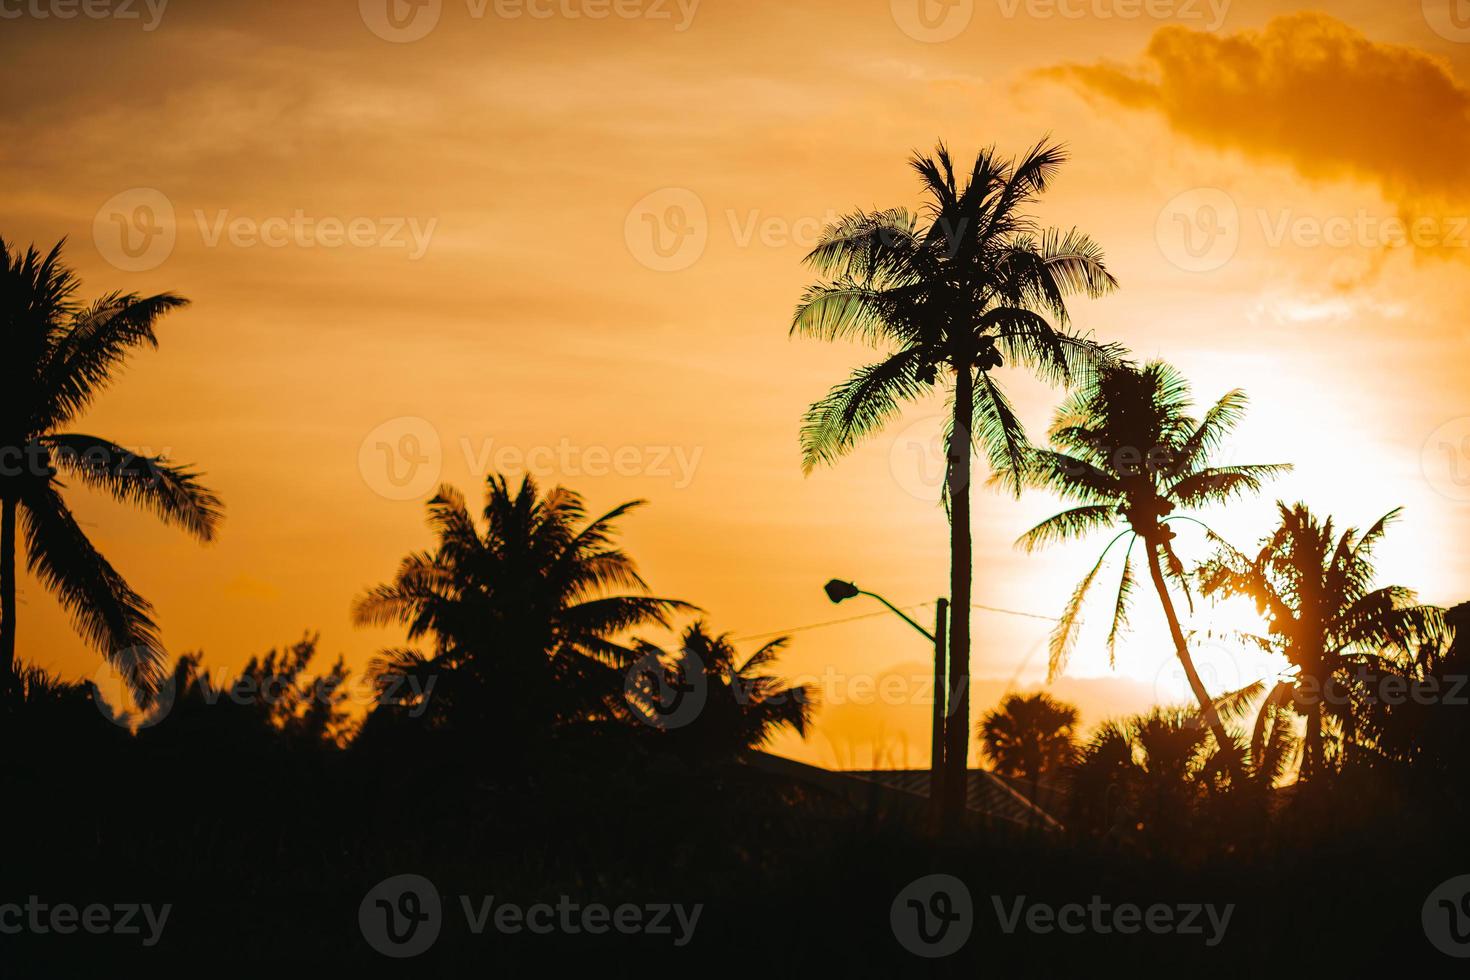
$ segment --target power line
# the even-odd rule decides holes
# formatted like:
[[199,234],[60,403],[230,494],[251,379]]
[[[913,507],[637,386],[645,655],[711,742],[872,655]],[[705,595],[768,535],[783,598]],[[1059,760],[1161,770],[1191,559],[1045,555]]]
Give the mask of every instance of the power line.
[[1057,622],[1059,618],[1028,612],[978,604],[972,604],[972,608],[987,611],[1022,617],[1050,622]]
[[[734,638],[736,642],[764,639],[797,633],[888,615],[888,611],[880,610],[871,613],[799,626],[786,629],[738,637]],[[970,604],[973,609],[1056,623],[1056,618],[1023,611],[979,604]],[[936,602],[930,601],[901,607],[901,611],[907,613],[934,606]]]
[[[887,610],[881,610],[870,613],[764,633],[744,636],[735,638],[736,642],[763,639],[786,635],[883,616],[892,614]],[[930,602],[900,608],[905,612],[911,612],[935,604]]]

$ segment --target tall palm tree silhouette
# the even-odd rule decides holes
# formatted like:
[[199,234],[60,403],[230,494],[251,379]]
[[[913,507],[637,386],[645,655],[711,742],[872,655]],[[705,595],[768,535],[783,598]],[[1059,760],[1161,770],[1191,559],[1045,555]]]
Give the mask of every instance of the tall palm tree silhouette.
[[1167,526],[1176,507],[1192,508],[1260,490],[1262,481],[1289,468],[1284,465],[1212,466],[1210,457],[1242,416],[1248,400],[1240,389],[1226,394],[1197,421],[1190,414],[1192,403],[1188,382],[1172,366],[1156,360],[1141,368],[1130,364],[1107,365],[1059,408],[1049,437],[1055,449],[1031,449],[1015,474],[1001,474],[1006,479],[1018,477],[1032,487],[1051,490],[1077,505],[1042,522],[1017,540],[1025,551],[1113,526],[1121,519],[1126,529],[1112,539],[1073,593],[1050,639],[1049,676],[1060,673],[1074,644],[1084,603],[1115,543],[1128,538],[1108,642],[1110,661],[1126,622],[1135,585],[1132,558],[1134,544],[1142,541],[1150,577],[1164,612],[1178,658],[1204,718],[1222,750],[1234,746],[1195,667],[1167,584],[1170,577],[1187,588],[1184,568],[1173,547],[1174,532]]
[[458,491],[445,484],[428,504],[428,523],[437,540],[434,549],[406,556],[392,582],[371,588],[354,602],[353,615],[358,625],[406,625],[410,642],[429,637],[433,645],[429,655],[413,650],[390,651],[373,666],[379,677],[408,676],[436,680],[435,708],[468,725],[498,720],[501,726],[529,726],[527,737],[557,721],[608,711],[609,699],[623,695],[623,669],[635,658],[635,648],[617,640],[620,634],[642,625],[668,625],[668,614],[695,608],[681,601],[650,596],[633,560],[615,544],[616,522],[643,502],[630,502],[590,521],[581,495],[557,486],[543,495],[529,476],[514,491],[503,475],[488,478],[482,532]]
[[1026,778],[1030,785],[1032,802],[1039,802],[1037,795],[1039,780],[1043,774],[1060,769],[1072,761],[1076,749],[1074,733],[1079,717],[1076,707],[1056,700],[1042,692],[1030,696],[1008,695],[998,708],[982,717],[976,729],[984,752],[1001,775]]
[[[1415,592],[1402,586],[1373,587],[1376,571],[1371,554],[1401,510],[1392,510],[1362,533],[1350,528],[1337,535],[1332,518],[1320,519],[1303,504],[1278,503],[1280,523],[1253,557],[1241,552],[1217,537],[1218,551],[1199,571],[1204,593],[1219,596],[1245,595],[1253,598],[1268,624],[1268,635],[1244,637],[1262,649],[1282,654],[1298,671],[1296,678],[1275,683],[1261,706],[1253,739],[1253,755],[1260,753],[1268,726],[1278,713],[1296,712],[1306,718],[1300,778],[1308,781],[1324,772],[1324,734],[1329,720],[1339,729],[1345,751],[1353,744],[1361,718],[1357,706],[1377,700],[1373,691],[1363,689],[1369,674],[1399,673],[1404,665],[1386,652],[1396,651],[1405,659],[1420,645],[1435,642],[1445,631],[1443,609],[1418,603]],[[1246,696],[1265,692],[1264,683],[1246,689]]]
[[944,372],[949,405],[945,494],[951,521],[951,574],[950,685],[956,700],[946,741],[946,771],[960,775],[946,782],[947,812],[962,812],[969,729],[972,558],[970,523],[971,452],[978,439],[994,467],[1016,467],[1028,443],[1009,399],[991,372],[1010,361],[1051,382],[1067,383],[1115,351],[1067,331],[1066,296],[1080,292],[1096,297],[1116,287],[1098,245],[1082,233],[1043,229],[1027,211],[1046,190],[1067,156],[1062,147],[1043,141],[1017,161],[1002,159],[993,148],[980,152],[962,185],[943,143],[932,157],[917,155],[910,161],[926,196],[924,219],[903,209],[852,213],[828,229],[806,260],[823,278],[806,290],[793,319],[792,333],[828,340],[855,339],[886,351],[882,360],[859,369],[808,410],[801,433],[805,470],[836,460],[897,415],[905,402],[927,395]]
[[222,515],[220,498],[199,483],[197,473],[170,465],[163,457],[141,457],[102,437],[59,431],[71,425],[115,378],[129,355],[140,346],[158,346],[153,326],[168,312],[186,305],[186,300],[169,292],[148,297],[114,291],[88,304],[76,299],[81,281],[61,260],[62,242],[43,255],[33,245],[22,252],[0,239],[0,427],[0,688],[15,690],[17,532],[24,534],[28,568],[60,601],[80,633],[114,665],[139,701],[148,701],[164,676],[164,653],[150,606],[91,544],[63,499],[64,477],[150,511],[203,541],[212,540]]

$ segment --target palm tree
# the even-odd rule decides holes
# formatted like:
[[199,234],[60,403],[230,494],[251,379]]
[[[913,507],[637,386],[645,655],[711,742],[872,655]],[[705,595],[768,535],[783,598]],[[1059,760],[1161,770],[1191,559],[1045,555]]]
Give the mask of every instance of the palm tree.
[[1186,585],[1183,565],[1173,549],[1174,532],[1167,526],[1176,508],[1192,508],[1260,490],[1262,481],[1289,468],[1282,465],[1211,466],[1209,458],[1243,415],[1248,399],[1240,389],[1226,394],[1197,421],[1189,414],[1192,404],[1188,382],[1172,366],[1157,360],[1141,368],[1131,364],[1107,365],[1059,408],[1049,437],[1054,449],[1029,451],[1018,473],[1027,485],[1056,492],[1075,506],[1043,521],[1017,540],[1026,551],[1124,523],[1124,530],[1112,539],[1073,593],[1050,639],[1049,677],[1060,673],[1075,642],[1084,603],[1115,543],[1128,538],[1107,644],[1112,661],[1120,634],[1126,627],[1131,597],[1136,585],[1132,559],[1134,545],[1142,541],[1150,577],[1164,612],[1178,658],[1205,720],[1223,750],[1234,745],[1195,667],[1168,586],[1168,577]]
[[654,644],[640,642],[640,653],[661,669],[664,676],[655,678],[646,672],[639,673],[627,693],[636,713],[657,727],[670,690],[694,692],[699,701],[690,705],[697,709],[666,727],[699,758],[722,760],[765,745],[783,728],[805,737],[816,711],[816,691],[811,685],[790,686],[768,672],[790,640],[783,636],[762,646],[742,662],[729,634],[713,634],[702,620],[684,629],[677,649],[667,655]]
[[825,340],[855,339],[885,351],[881,360],[860,368],[807,411],[800,437],[805,471],[833,462],[901,412],[903,404],[928,394],[943,373],[949,404],[945,498],[950,511],[951,586],[950,680],[956,720],[946,736],[947,812],[962,813],[968,742],[972,563],[970,522],[971,454],[977,439],[997,469],[1018,463],[1028,443],[1012,405],[993,373],[1009,360],[1051,382],[1069,383],[1115,352],[1067,330],[1066,296],[1079,292],[1096,297],[1116,288],[1099,246],[1082,233],[1043,229],[1027,211],[1048,187],[1067,156],[1062,147],[1043,141],[1017,161],[1002,159],[993,148],[980,152],[962,185],[943,143],[932,157],[916,155],[911,161],[927,199],[923,218],[904,209],[852,213],[827,229],[806,261],[824,278],[807,288],[794,316],[792,332]]
[[170,292],[147,297],[114,291],[88,304],[76,299],[81,282],[61,260],[62,242],[43,255],[33,246],[20,253],[0,238],[0,314],[5,321],[0,339],[0,695],[16,691],[16,558],[18,529],[24,536],[28,570],[59,598],[78,631],[118,669],[137,699],[146,703],[163,677],[164,653],[151,607],[92,545],[65,503],[63,477],[146,509],[204,541],[212,540],[221,517],[221,500],[198,482],[198,473],[170,465],[164,457],[141,457],[102,437],[64,431],[117,376],[128,356],[140,346],[157,347],[154,326],[163,315],[187,303]]
[[[1354,706],[1373,699],[1364,686],[1371,674],[1400,673],[1418,645],[1434,643],[1445,631],[1443,609],[1419,604],[1413,591],[1401,586],[1374,587],[1373,550],[1401,510],[1390,511],[1360,535],[1355,528],[1336,534],[1332,518],[1319,519],[1303,504],[1278,503],[1280,523],[1252,557],[1216,537],[1217,553],[1199,569],[1203,593],[1222,597],[1251,596],[1268,622],[1268,635],[1243,638],[1264,650],[1278,653],[1297,669],[1296,677],[1273,685],[1260,710],[1253,740],[1253,755],[1259,754],[1269,726],[1280,713],[1294,712],[1306,718],[1300,777],[1305,782],[1324,772],[1324,736],[1328,720],[1336,722],[1346,751],[1356,742],[1361,715]],[[1257,696],[1266,690],[1263,683],[1247,690]]]
[[1041,776],[1059,769],[1071,762],[1076,750],[1074,732],[1078,720],[1078,711],[1074,706],[1060,702],[1042,692],[1028,697],[1014,694],[1007,696],[999,708],[986,714],[976,726],[983,752],[1000,775],[1025,778],[1029,781],[1032,802],[1039,804],[1038,789]]
[[404,689],[421,692],[433,680],[434,719],[463,725],[492,724],[529,736],[557,722],[607,713],[611,702],[622,696],[624,669],[637,652],[617,639],[621,633],[648,624],[667,625],[669,613],[695,608],[684,602],[650,596],[633,560],[615,544],[616,522],[643,502],[626,503],[590,521],[581,495],[558,486],[543,495],[528,476],[514,492],[504,476],[489,477],[482,532],[458,491],[445,484],[428,504],[429,526],[437,539],[435,549],[406,556],[392,582],[370,589],[353,604],[354,621],[363,626],[404,625],[410,641],[431,638],[432,651],[391,650],[373,666],[384,688],[406,677],[422,683]]
[[1212,773],[1218,769],[1219,750],[1213,748],[1193,709],[1156,707],[1149,713],[1103,724],[1077,753],[1077,760],[1068,770],[1072,815],[1077,826],[1113,834],[1128,829],[1145,832],[1153,844],[1167,851],[1176,844],[1183,828],[1189,824],[1207,795]]

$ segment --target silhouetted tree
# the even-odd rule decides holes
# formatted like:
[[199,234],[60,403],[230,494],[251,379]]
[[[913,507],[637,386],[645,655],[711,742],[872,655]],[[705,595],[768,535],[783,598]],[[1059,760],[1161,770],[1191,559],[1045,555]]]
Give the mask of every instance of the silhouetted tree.
[[437,540],[433,550],[408,555],[392,582],[372,588],[355,602],[352,614],[359,625],[402,624],[410,641],[430,640],[430,651],[388,650],[371,668],[385,695],[401,708],[423,706],[428,725],[490,726],[516,741],[537,737],[558,721],[610,716],[623,693],[624,669],[635,657],[635,650],[618,638],[636,626],[666,625],[669,613],[695,608],[681,601],[649,596],[632,559],[615,544],[615,523],[642,502],[626,503],[590,521],[581,496],[559,486],[542,495],[528,476],[514,492],[502,475],[488,478],[483,532],[454,488],[444,485],[428,505],[429,525]]
[[352,720],[348,709],[349,695],[346,685],[350,673],[341,655],[322,675],[308,675],[308,669],[318,653],[320,634],[307,634],[299,641],[287,647],[271,650],[262,658],[252,657],[240,675],[227,686],[237,700],[254,704],[270,725],[289,739],[309,744],[324,743],[340,746],[345,744],[352,734]]
[[1444,613],[1445,632],[1431,642],[1421,643],[1406,668],[1401,673],[1407,687],[1392,706],[1380,701],[1364,712],[1371,724],[1376,738],[1374,749],[1392,762],[1412,767],[1422,784],[1430,787],[1435,796],[1448,794],[1456,798],[1463,810],[1470,801],[1470,758],[1464,748],[1470,744],[1470,630],[1470,603],[1462,603]]
[[853,213],[829,228],[805,261],[825,278],[808,288],[796,312],[791,332],[828,340],[853,338],[885,351],[881,361],[861,368],[808,410],[801,433],[805,470],[837,459],[899,414],[904,403],[928,395],[943,373],[950,404],[945,492],[951,519],[951,578],[950,679],[958,722],[947,735],[946,769],[959,774],[947,791],[950,814],[962,810],[968,748],[971,584],[971,455],[977,440],[996,469],[1017,469],[1027,442],[1013,406],[992,373],[1008,361],[1052,382],[1070,383],[1114,352],[1066,330],[1068,294],[1101,295],[1117,286],[1096,243],[1081,233],[1045,229],[1027,212],[1049,185],[1067,156],[1060,146],[1042,142],[1017,161],[1003,160],[993,148],[980,152],[963,184],[943,143],[934,156],[912,158],[926,198],[924,219],[903,209]]
[[[666,728],[675,744],[689,756],[709,760],[730,760],[743,751],[763,747],[784,727],[805,737],[816,710],[816,690],[810,685],[790,686],[768,672],[790,639],[785,636],[767,643],[742,662],[729,634],[713,634],[702,620],[685,628],[676,649],[667,653],[648,641],[639,643],[639,653],[654,668],[636,673],[626,693],[636,714],[655,727]],[[693,698],[682,713],[674,704],[685,698]]]
[[1028,696],[1013,694],[1006,697],[998,709],[988,713],[978,722],[977,731],[983,752],[997,773],[1028,780],[1032,802],[1038,802],[1038,784],[1042,775],[1060,769],[1072,761],[1075,751],[1074,731],[1078,720],[1078,712],[1075,706],[1058,701],[1043,692]]
[[1084,830],[1102,831],[1112,835],[1143,840],[1166,851],[1176,847],[1208,794],[1212,778],[1220,769],[1220,756],[1195,711],[1178,708],[1155,708],[1149,713],[1102,725],[1081,748],[1068,774],[1073,820]]
[[90,303],[78,302],[79,279],[61,260],[61,242],[43,256],[33,245],[22,253],[0,240],[0,425],[0,695],[15,686],[17,532],[24,534],[28,569],[60,600],[80,633],[116,667],[141,701],[146,702],[163,676],[164,653],[149,603],[134,591],[90,542],[63,499],[64,477],[144,508],[204,541],[212,539],[221,516],[220,500],[198,482],[198,473],[169,465],[163,457],[142,457],[98,436],[64,432],[115,378],[129,354],[140,346],[158,346],[153,326],[166,313],[187,303],[169,292],[148,297],[114,291]]
[[1238,389],[1222,397],[1198,421],[1189,414],[1192,403],[1188,383],[1173,367],[1157,360],[1141,368],[1130,364],[1108,365],[1058,409],[1050,437],[1054,449],[1029,449],[1017,472],[1027,485],[1055,492],[1065,500],[1079,504],[1040,523],[1017,541],[1026,550],[1112,528],[1122,519],[1126,529],[1110,541],[1091,570],[1076,587],[1051,637],[1049,676],[1062,670],[1075,641],[1084,603],[1114,544],[1128,538],[1108,642],[1110,662],[1127,621],[1129,603],[1136,584],[1132,559],[1133,545],[1142,540],[1149,574],[1165,614],[1177,656],[1206,721],[1222,749],[1234,744],[1197,672],[1168,587],[1168,577],[1188,588],[1183,566],[1172,545],[1175,534],[1167,525],[1176,507],[1193,508],[1259,490],[1263,480],[1290,467],[1278,465],[1211,466],[1210,457],[1243,414],[1248,398]]
[[202,654],[182,654],[149,709],[132,717],[113,704],[103,712],[125,727],[137,727],[141,742],[187,745],[199,739],[217,743],[234,741],[236,747],[259,748],[273,742],[307,749],[345,746],[354,730],[345,686],[349,673],[341,656],[323,675],[307,673],[317,654],[318,635],[308,634],[295,644],[251,659],[238,674],[217,676],[203,666]]
[[1078,748],[1072,765],[1066,770],[1065,777],[1068,788],[1069,826],[1090,833],[1119,834],[1130,812],[1128,799],[1135,768],[1131,738],[1123,722],[1109,721],[1104,723]]
[[[1403,676],[1407,659],[1420,644],[1433,642],[1444,630],[1443,610],[1418,603],[1414,591],[1401,586],[1374,587],[1372,552],[1400,511],[1392,510],[1360,535],[1352,528],[1337,536],[1331,517],[1321,521],[1303,504],[1277,503],[1281,522],[1253,557],[1243,553],[1216,537],[1217,553],[1198,570],[1205,595],[1251,596],[1268,622],[1267,635],[1243,637],[1262,650],[1282,654],[1297,670],[1296,677],[1276,683],[1263,701],[1252,742],[1252,755],[1260,754],[1275,715],[1291,711],[1306,718],[1300,778],[1308,781],[1325,770],[1324,738],[1329,720],[1335,725],[1345,752],[1358,740],[1363,713],[1358,706],[1380,700],[1384,675]],[[1263,683],[1250,690],[1258,695],[1266,690]]]

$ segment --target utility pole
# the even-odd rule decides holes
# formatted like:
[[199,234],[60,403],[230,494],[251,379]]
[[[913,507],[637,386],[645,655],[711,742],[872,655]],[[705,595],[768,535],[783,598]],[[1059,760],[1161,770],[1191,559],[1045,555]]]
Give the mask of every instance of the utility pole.
[[945,758],[947,703],[947,647],[949,600],[940,597],[937,602],[935,630],[933,634],[934,646],[934,669],[930,797],[931,822],[934,829],[938,830],[943,828],[943,808],[949,776]]
[[[863,594],[878,601],[932,642],[934,651],[934,703],[932,715],[931,770],[929,793],[931,825],[936,832],[944,830],[950,821],[946,819],[947,802],[952,795],[954,774],[946,758],[947,721],[950,711],[947,676],[949,617],[950,601],[944,597],[937,600],[935,629],[932,633],[880,595],[860,589],[850,582],[833,578],[824,588],[829,599],[836,604]],[[962,772],[957,777],[963,780],[968,775]]]

